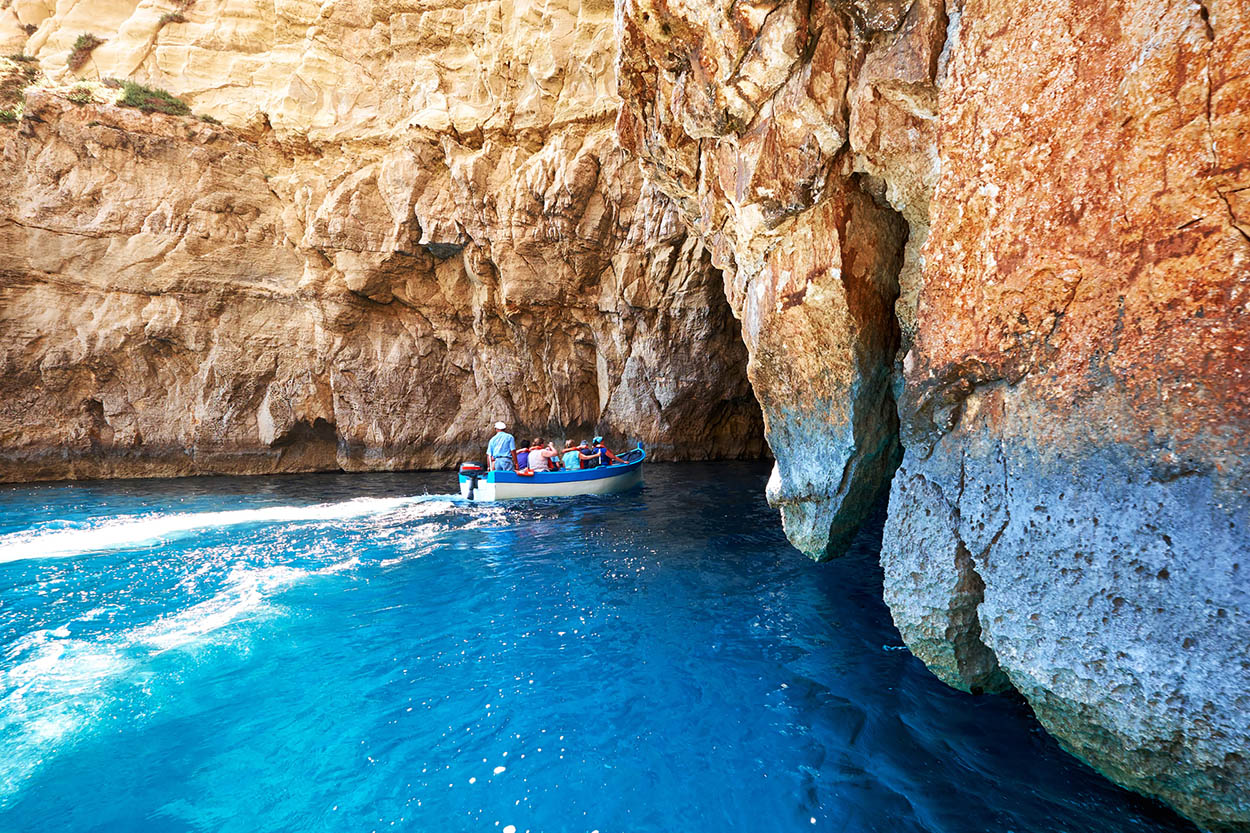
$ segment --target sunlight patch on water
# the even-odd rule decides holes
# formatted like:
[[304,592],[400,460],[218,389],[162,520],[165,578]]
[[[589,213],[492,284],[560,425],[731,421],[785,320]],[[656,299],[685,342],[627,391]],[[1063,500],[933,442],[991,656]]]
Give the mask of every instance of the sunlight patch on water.
[[219,592],[185,609],[118,633],[95,639],[72,639],[70,626],[96,618],[103,611],[93,610],[59,627],[31,632],[15,640],[5,651],[7,670],[0,670],[0,740],[6,752],[0,758],[0,807],[4,806],[31,776],[86,731],[105,725],[105,715],[111,705],[131,694],[145,693],[150,681],[143,664],[168,651],[211,641],[233,642],[239,635],[220,640],[228,626],[264,614],[270,598],[304,578],[341,573],[359,565],[359,559],[354,557],[314,570],[283,566],[256,568],[239,565],[232,568]]

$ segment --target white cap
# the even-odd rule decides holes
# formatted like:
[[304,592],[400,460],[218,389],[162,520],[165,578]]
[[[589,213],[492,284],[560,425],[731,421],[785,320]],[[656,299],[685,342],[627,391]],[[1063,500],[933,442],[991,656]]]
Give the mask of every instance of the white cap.
[[499,430],[502,430],[506,428],[506,424],[501,421],[497,421],[494,427]]

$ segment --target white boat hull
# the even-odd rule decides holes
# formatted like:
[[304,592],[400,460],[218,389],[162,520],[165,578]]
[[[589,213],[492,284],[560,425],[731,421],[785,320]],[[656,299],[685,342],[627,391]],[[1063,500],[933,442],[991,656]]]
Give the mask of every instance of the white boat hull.
[[512,472],[482,472],[474,479],[473,474],[460,473],[459,484],[462,497],[476,501],[487,501],[618,493],[635,487],[642,482],[641,466],[646,454],[639,449],[635,459],[628,463],[571,472],[538,472],[531,476],[522,476]]

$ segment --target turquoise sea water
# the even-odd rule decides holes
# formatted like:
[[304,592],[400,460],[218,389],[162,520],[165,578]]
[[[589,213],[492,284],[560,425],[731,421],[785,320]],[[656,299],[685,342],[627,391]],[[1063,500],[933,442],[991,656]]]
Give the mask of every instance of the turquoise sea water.
[[1017,700],[963,695],[943,686],[903,649],[881,600],[874,525],[845,560],[815,566],[790,548],[762,495],[767,468],[748,464],[649,465],[645,488],[627,495],[490,506],[452,499],[452,474],[332,475],[0,487],[0,831],[714,831],[1192,831],[1163,808],[1116,788],[1060,751]]

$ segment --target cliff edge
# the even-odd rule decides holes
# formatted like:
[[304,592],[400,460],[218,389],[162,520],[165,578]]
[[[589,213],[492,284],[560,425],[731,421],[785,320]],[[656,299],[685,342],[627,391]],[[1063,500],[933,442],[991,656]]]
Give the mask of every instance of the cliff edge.
[[1017,689],[1060,743],[1119,783],[1160,798],[1211,830],[1250,830],[1250,626],[1247,349],[1250,345],[1250,9],[1238,2],[940,2],[921,0],[675,4],[621,0],[621,140],[709,244],[743,323],[750,372],[778,463],[769,489],[795,545],[818,558],[839,555],[878,491],[892,485],[882,558],[887,603],[907,644],[942,680],[970,692]]

